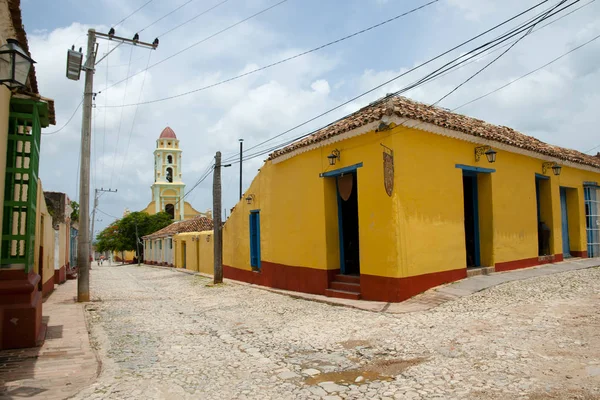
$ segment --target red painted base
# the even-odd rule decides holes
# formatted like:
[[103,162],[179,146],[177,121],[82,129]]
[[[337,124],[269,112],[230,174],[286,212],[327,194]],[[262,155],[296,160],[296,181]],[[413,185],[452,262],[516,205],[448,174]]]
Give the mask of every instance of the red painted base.
[[328,282],[332,280],[335,275],[339,273],[339,270],[322,270],[310,268],[290,266],[263,261],[262,260],[260,272],[244,270],[225,265],[223,265],[223,269],[224,277],[227,278],[264,286],[293,291],[315,294],[325,295],[325,292],[328,287]]
[[[328,295],[329,285],[340,270],[323,270],[301,267],[296,267],[262,261],[260,272],[244,270],[225,265],[223,267],[224,277],[254,284],[287,290],[315,294]],[[366,300],[393,302],[399,302],[405,300],[430,288],[449,282],[455,281],[466,277],[466,269],[454,270],[403,278],[392,278],[361,274],[360,279],[360,298]]]
[[0,335],[0,350],[7,349],[34,347],[39,345],[43,342],[42,315],[42,293],[37,289],[40,278],[39,274],[31,273],[27,274],[23,271],[3,270],[0,274],[0,322],[1,326]]
[[570,252],[573,257],[575,257],[588,258],[587,251],[588,250],[582,251],[573,251],[573,250]]
[[54,279],[55,278],[50,278],[52,279],[48,279],[42,286],[42,296],[45,297],[49,295],[54,289],[54,284],[55,286]]
[[535,266],[563,261],[563,254],[556,254],[553,256],[546,256],[524,259],[512,261],[497,263],[495,265],[495,271],[498,272],[508,271],[518,269],[531,267]]
[[54,283],[57,284],[61,284],[65,282],[67,278],[66,277],[66,266],[63,266],[59,269],[54,271]]
[[385,277],[361,274],[361,293],[362,299],[367,300],[391,302],[400,302],[423,292],[436,286],[466,278],[467,274],[465,267],[460,269],[452,270],[407,277],[397,278]]

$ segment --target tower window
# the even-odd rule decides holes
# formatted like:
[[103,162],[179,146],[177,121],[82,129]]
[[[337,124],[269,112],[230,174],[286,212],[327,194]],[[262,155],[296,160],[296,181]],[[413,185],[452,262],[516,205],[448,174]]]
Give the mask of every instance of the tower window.
[[171,217],[171,219],[174,219],[174,216],[175,208],[173,204],[167,204],[165,207],[165,212],[169,214]]
[[173,182],[173,172],[172,168],[168,167],[166,171],[167,172],[166,176],[166,180],[169,182]]
[[171,155],[169,155],[168,154],[167,159],[168,164],[172,164],[173,163],[173,159]]

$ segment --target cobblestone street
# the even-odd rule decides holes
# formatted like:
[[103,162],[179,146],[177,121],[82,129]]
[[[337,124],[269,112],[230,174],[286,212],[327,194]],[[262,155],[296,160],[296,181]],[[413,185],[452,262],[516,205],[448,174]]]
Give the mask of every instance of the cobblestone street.
[[94,302],[89,304],[86,312],[92,328],[92,345],[98,349],[103,364],[100,377],[93,385],[78,394],[79,399],[117,398],[206,399],[449,399],[458,398],[481,399],[600,399],[600,268],[594,268],[557,274],[504,284],[442,305],[429,311],[404,314],[376,313],[298,299],[236,284],[212,287],[209,279],[166,269],[132,266],[104,266],[93,269],[91,279]]

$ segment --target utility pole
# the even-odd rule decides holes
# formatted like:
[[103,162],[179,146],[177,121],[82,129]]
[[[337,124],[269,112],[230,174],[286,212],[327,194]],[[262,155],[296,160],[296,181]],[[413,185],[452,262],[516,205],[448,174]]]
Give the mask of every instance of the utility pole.
[[99,189],[95,189],[94,206],[92,214],[91,228],[90,239],[89,247],[90,249],[90,254],[92,254],[93,256],[92,248],[94,237],[94,228],[96,211],[98,204],[99,196],[99,192],[117,192],[117,190],[108,189],[104,189],[103,188]]
[[[80,211],[80,225],[77,254],[78,278],[77,298],[78,302],[86,302],[90,301],[89,284],[89,277],[91,242],[89,205],[90,195],[90,165],[91,139],[93,88],[93,80],[96,61],[97,47],[96,38],[98,37],[122,43],[126,43],[151,49],[156,49],[158,45],[158,37],[152,44],[139,41],[139,35],[136,33],[133,39],[127,39],[113,35],[115,31],[112,27],[108,34],[98,33],[93,29],[88,30],[87,58],[84,66],[80,66],[83,58],[81,52],[69,51],[67,61],[67,78],[78,81],[80,69],[85,71],[85,79],[82,118],[80,180],[80,193],[79,197]],[[115,50],[119,46],[115,46],[111,51]],[[108,56],[109,52],[99,61]]]
[[136,246],[137,252],[138,266],[140,266],[140,262],[141,256],[140,258],[139,242],[139,238],[138,229],[137,218],[135,222],[136,236]]
[[243,145],[243,139],[239,139],[240,147],[240,154],[239,173],[239,196],[241,200],[242,198],[242,165]]
[[222,260],[222,234],[221,211],[222,207],[221,202],[221,152],[217,151],[215,158],[214,174],[213,183],[213,208],[214,212],[213,219],[214,241],[214,284],[222,283],[223,279]]
[[94,29],[90,29],[88,33],[87,56],[86,64],[84,68],[85,72],[84,101],[83,105],[82,120],[80,180],[80,193],[79,197],[80,213],[80,224],[77,255],[78,275],[78,294],[77,298],[79,302],[87,302],[90,300],[89,287],[89,267],[90,263],[89,256],[90,249],[89,226],[89,199],[90,165],[91,133],[92,113],[93,82],[95,58],[95,51],[96,37]]

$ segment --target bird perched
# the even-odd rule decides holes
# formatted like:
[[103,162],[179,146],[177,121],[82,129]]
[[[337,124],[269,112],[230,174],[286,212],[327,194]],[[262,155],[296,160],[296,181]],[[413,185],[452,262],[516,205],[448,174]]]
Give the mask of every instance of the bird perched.
[[133,38],[134,43],[135,42],[139,41],[139,35],[140,34],[136,33]]
[[108,34],[110,37],[114,36],[115,32],[114,28],[111,27],[108,33]]
[[155,38],[152,44],[155,49],[157,47],[159,43],[159,39],[157,38]]

